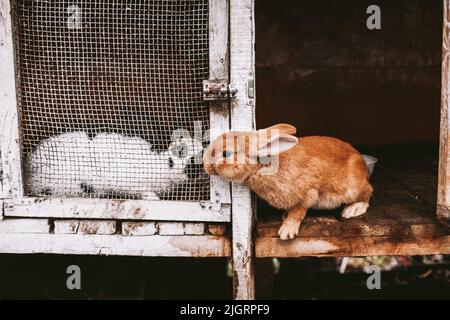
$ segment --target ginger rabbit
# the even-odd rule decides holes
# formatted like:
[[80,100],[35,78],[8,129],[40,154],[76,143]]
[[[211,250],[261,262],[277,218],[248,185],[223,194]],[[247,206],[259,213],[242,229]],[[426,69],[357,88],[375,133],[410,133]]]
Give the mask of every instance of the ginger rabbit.
[[342,216],[348,218],[359,216],[365,213],[369,205],[369,200],[373,190],[368,179],[368,169],[364,160],[360,153],[347,143],[333,137],[315,136],[299,138],[295,137],[296,128],[287,124],[279,124],[265,129],[249,132],[226,132],[213,141],[204,154],[204,170],[211,175],[217,175],[228,181],[245,184],[260,197],[276,208],[286,210],[287,214],[279,230],[278,234],[282,240],[292,239],[298,235],[299,227],[309,208],[318,209],[333,209],[344,205]]

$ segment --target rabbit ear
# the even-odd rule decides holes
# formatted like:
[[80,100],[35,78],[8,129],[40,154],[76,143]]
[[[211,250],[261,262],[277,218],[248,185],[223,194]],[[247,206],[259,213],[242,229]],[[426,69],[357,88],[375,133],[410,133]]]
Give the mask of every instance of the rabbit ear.
[[267,129],[262,129],[259,131],[264,131],[269,132],[273,130],[278,130],[278,132],[282,134],[294,135],[298,132],[297,131],[296,127],[293,126],[288,124],[282,123],[266,128]]
[[274,156],[289,150],[295,146],[298,142],[297,137],[287,134],[278,134],[268,137],[263,143],[258,146],[257,154],[259,157]]

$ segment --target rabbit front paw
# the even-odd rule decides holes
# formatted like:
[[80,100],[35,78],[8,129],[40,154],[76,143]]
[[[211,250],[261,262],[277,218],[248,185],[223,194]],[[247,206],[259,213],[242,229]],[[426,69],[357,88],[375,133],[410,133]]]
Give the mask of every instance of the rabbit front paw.
[[284,220],[278,232],[278,234],[281,240],[285,240],[294,239],[298,234],[301,221],[295,221],[287,219],[285,220]]
[[160,198],[156,193],[152,192],[147,192],[142,194],[142,200],[152,201],[156,201],[161,199]]

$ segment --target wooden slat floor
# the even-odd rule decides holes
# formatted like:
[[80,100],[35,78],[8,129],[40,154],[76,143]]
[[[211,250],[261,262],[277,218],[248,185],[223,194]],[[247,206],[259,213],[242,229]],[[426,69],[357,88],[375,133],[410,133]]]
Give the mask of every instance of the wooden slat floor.
[[439,221],[435,218],[438,156],[437,149],[426,146],[397,146],[367,150],[379,159],[371,180],[375,191],[368,212],[363,216],[347,220],[340,218],[340,210],[326,211],[309,211],[301,226],[298,239],[283,242],[276,237],[281,221],[281,212],[276,210],[261,202],[258,203],[258,216],[256,248],[256,255],[260,257],[275,257],[316,256],[354,256],[377,255],[407,255],[445,253],[450,253],[450,224],[446,221]]

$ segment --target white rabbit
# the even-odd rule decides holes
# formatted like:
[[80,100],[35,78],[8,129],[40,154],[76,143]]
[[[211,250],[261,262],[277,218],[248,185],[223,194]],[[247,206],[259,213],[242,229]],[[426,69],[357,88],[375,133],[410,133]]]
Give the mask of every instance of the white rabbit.
[[156,194],[167,190],[175,183],[187,180],[184,170],[190,158],[202,150],[201,142],[191,138],[184,137],[172,142],[167,151],[158,153],[151,150],[151,145],[143,139],[136,137],[128,137],[117,134],[102,133],[94,137],[91,142],[91,153],[93,160],[93,173],[91,185],[95,193],[106,194],[111,192],[149,199],[160,199]]
[[[77,149],[72,149],[64,152],[70,151],[72,156],[70,161],[61,162],[59,155],[55,161],[49,161],[44,165],[57,169],[46,173],[44,178],[37,170],[31,170],[31,180],[36,182],[30,184],[30,192],[37,194],[45,192],[50,194],[79,196],[84,192],[88,191],[99,197],[103,197],[111,194],[151,200],[159,199],[158,194],[168,190],[175,184],[188,179],[184,171],[191,157],[201,152],[202,148],[201,142],[189,137],[181,137],[174,141],[165,152],[158,153],[151,150],[151,145],[143,139],[136,137],[129,137],[112,133],[100,133],[91,140],[82,132],[72,133],[72,137],[82,137],[79,144],[86,146],[83,150]],[[46,148],[51,140],[53,145],[60,140],[62,135],[43,141],[32,155],[29,162],[32,165],[37,153],[51,153]],[[70,189],[65,182],[61,188],[61,174],[67,173],[71,176],[65,179],[69,180]],[[42,177],[47,183],[43,186]],[[59,182],[60,189],[56,191]],[[39,163],[43,163],[42,159]]]
[[85,132],[71,132],[54,136],[42,141],[31,155],[27,159],[25,164],[26,182],[25,186],[29,192],[36,195],[49,194],[56,196],[72,195],[73,196],[81,196],[84,192],[81,184],[89,183],[90,175],[90,161],[89,154],[90,140]]

